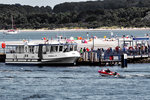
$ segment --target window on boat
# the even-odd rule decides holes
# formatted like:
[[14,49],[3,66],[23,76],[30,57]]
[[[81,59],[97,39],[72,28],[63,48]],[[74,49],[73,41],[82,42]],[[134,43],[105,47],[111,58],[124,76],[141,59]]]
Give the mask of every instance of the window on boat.
[[6,53],[16,53],[16,46],[7,46]]
[[34,53],[38,53],[39,46],[35,46],[34,49]]
[[46,46],[43,46],[43,50],[42,48],[43,54],[46,54]]
[[77,51],[77,45],[74,45],[74,51]]
[[73,49],[73,45],[70,45],[70,51],[71,51],[75,50]]
[[71,45],[68,45],[68,52],[72,50],[69,49],[71,49]]
[[74,51],[72,50],[74,50],[74,46],[72,45],[65,45],[64,48],[64,52]]
[[24,52],[27,53],[28,51],[28,46],[24,46]]
[[64,52],[68,52],[68,46],[66,44],[64,47]]
[[58,46],[56,46],[56,52],[58,52]]
[[63,51],[63,46],[59,46],[59,52]]
[[49,53],[50,51],[50,46],[46,46],[46,53]]
[[50,52],[57,52],[58,50],[58,46],[51,46],[51,48]]
[[43,46],[43,53],[46,54],[50,52],[51,46]]
[[16,46],[16,53],[24,53],[24,46]]
[[29,53],[34,53],[34,46],[29,46]]

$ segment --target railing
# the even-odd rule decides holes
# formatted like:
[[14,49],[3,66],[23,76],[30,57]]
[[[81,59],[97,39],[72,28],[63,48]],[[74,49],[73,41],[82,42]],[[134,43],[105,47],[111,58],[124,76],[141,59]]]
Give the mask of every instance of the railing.
[[100,62],[98,61],[110,61],[114,60],[115,61],[119,61],[121,60],[121,56],[124,54],[127,54],[128,56],[128,58],[136,58],[141,57],[139,58],[146,57],[150,57],[150,50],[148,49],[144,50],[127,50],[125,51],[121,50],[115,51],[117,50],[102,50],[104,51],[95,50],[87,52],[88,51],[81,53],[81,57],[83,61]]
[[[121,55],[125,53],[126,54],[127,54],[129,58],[135,58],[139,56],[140,57],[150,57],[150,49],[148,48],[146,49],[137,49],[129,50],[131,49],[125,50],[94,50],[87,52],[87,51],[82,53],[81,55],[81,59],[82,57],[84,61],[90,61],[94,62],[93,61],[97,62],[101,60],[101,61],[108,60],[121,60]],[[0,47],[0,52],[1,54],[6,52],[7,50],[3,48]]]

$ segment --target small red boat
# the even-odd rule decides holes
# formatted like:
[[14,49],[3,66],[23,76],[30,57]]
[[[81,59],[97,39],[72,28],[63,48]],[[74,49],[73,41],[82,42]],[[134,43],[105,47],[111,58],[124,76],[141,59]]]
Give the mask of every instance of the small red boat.
[[99,75],[106,76],[119,76],[120,74],[116,72],[113,72],[107,69],[108,70],[99,70],[97,71],[101,74]]

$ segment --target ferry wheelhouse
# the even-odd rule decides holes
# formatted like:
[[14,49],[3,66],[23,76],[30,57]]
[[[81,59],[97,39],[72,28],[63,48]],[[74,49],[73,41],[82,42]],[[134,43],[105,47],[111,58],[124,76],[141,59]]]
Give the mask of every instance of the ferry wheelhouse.
[[66,64],[73,64],[75,65],[77,60],[80,56],[79,52],[77,50],[77,43],[67,43],[45,44],[33,44],[30,43],[26,44],[19,44],[15,45],[11,44],[10,45],[6,45],[6,58],[5,63],[8,64],[37,64],[42,65],[59,64],[57,65]]

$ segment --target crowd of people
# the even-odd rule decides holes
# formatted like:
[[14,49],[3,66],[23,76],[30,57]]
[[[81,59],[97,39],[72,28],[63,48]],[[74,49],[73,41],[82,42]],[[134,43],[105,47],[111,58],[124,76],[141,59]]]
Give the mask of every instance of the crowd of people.
[[104,58],[105,59],[111,56],[119,56],[120,59],[120,56],[124,53],[126,53],[128,55],[136,55],[149,54],[150,50],[150,46],[142,45],[138,45],[134,46],[128,46],[130,47],[126,46],[125,46],[122,48],[118,46],[116,46],[113,50],[112,47],[106,48],[108,49],[101,48],[97,48],[97,50],[93,49],[94,48],[89,49],[88,47],[80,48],[80,53],[82,57],[84,53],[87,52],[88,52],[89,57],[90,56],[90,52],[94,52],[98,54],[97,55],[98,58],[103,56]]

